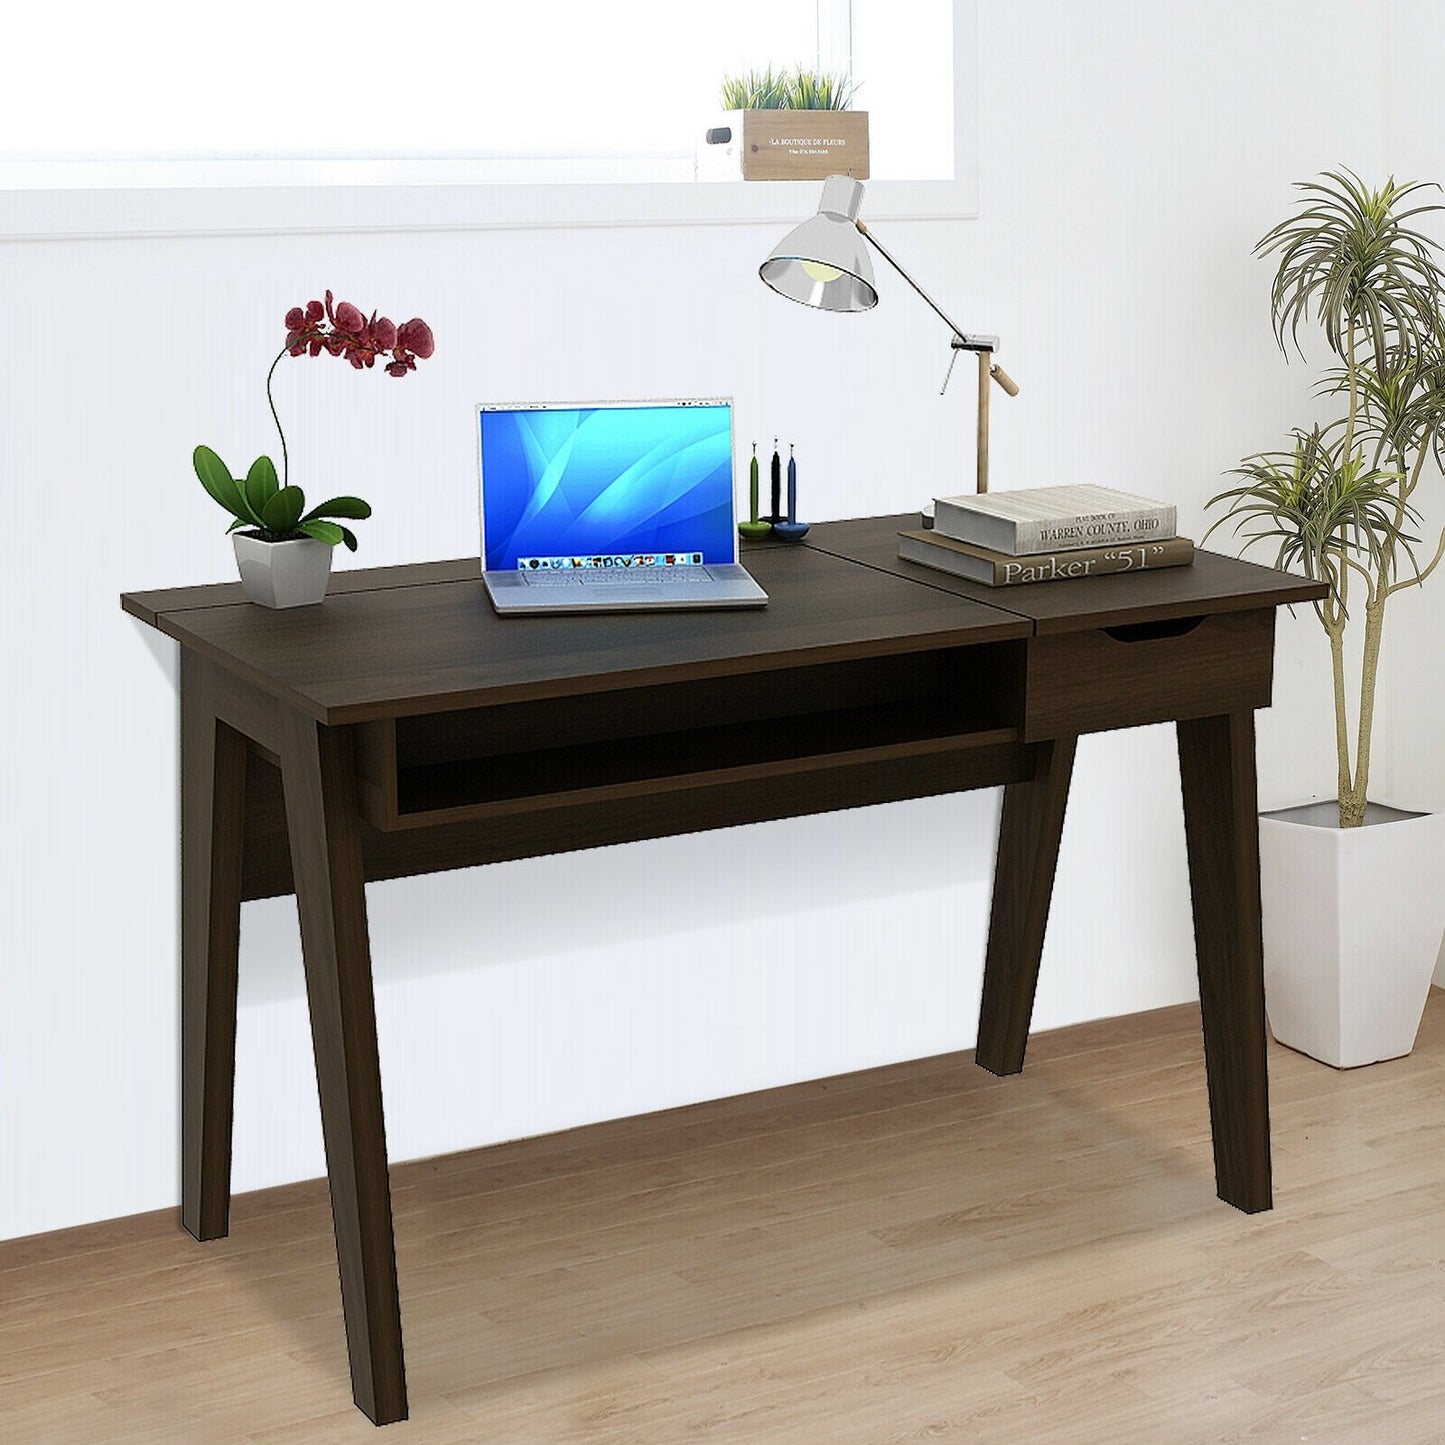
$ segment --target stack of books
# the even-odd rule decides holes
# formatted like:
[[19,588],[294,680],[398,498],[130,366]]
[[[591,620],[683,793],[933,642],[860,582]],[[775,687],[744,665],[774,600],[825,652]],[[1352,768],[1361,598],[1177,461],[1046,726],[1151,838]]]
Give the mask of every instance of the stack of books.
[[1194,542],[1176,535],[1176,506],[1098,486],[1081,485],[937,498],[931,525],[900,532],[899,553],[901,558],[991,586],[1008,586],[1150,570],[1192,564]]

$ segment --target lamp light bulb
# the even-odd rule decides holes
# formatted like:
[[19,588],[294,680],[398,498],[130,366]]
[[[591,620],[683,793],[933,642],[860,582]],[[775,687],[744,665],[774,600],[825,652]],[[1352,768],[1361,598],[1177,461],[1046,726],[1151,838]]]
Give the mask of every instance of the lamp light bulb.
[[800,264],[805,274],[812,280],[825,283],[837,280],[843,273],[841,269],[820,262],[808,260],[801,260]]

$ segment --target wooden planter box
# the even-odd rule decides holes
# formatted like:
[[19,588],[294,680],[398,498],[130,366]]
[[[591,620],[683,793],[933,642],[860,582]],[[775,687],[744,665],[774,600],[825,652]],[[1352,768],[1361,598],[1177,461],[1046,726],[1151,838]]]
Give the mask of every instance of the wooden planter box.
[[697,171],[699,180],[812,180],[845,174],[860,181],[869,179],[868,112],[784,110],[730,111],[719,116],[707,130],[698,149]]

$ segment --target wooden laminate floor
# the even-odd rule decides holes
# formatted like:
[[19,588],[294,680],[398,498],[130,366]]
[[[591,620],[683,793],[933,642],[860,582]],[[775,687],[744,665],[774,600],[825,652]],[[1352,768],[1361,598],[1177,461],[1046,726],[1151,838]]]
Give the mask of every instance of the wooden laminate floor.
[[1314,1442],[1398,1445],[1445,1440],[1445,996],[1435,992],[1413,1056],[1345,1075],[1271,1047],[1276,1209],[1249,1218],[1215,1200],[1197,1008],[1183,1007],[1038,1036],[1023,1076],[999,1081],[955,1055],[396,1168],[392,1171],[412,1418],[379,1434],[351,1405],[325,1186],[315,1182],[237,1198],[229,1240],[196,1245],[168,1212],[0,1244],[0,1440],[18,1442],[631,1442],[727,1441],[878,1445],[882,1442]]

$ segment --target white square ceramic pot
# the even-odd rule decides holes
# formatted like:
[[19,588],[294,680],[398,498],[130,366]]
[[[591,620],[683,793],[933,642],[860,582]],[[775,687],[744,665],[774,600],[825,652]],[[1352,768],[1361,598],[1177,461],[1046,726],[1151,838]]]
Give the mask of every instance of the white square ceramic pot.
[[309,538],[269,543],[238,532],[233,535],[235,554],[243,588],[251,601],[270,608],[287,608],[320,603],[326,595],[334,548],[329,544]]
[[1260,815],[1260,851],[1265,992],[1270,1027],[1277,1041],[1340,1069],[1407,1055],[1413,1046],[1439,952],[1445,913],[1445,814],[1418,813],[1372,802],[1361,827],[1340,829],[1336,803],[1330,801]]

